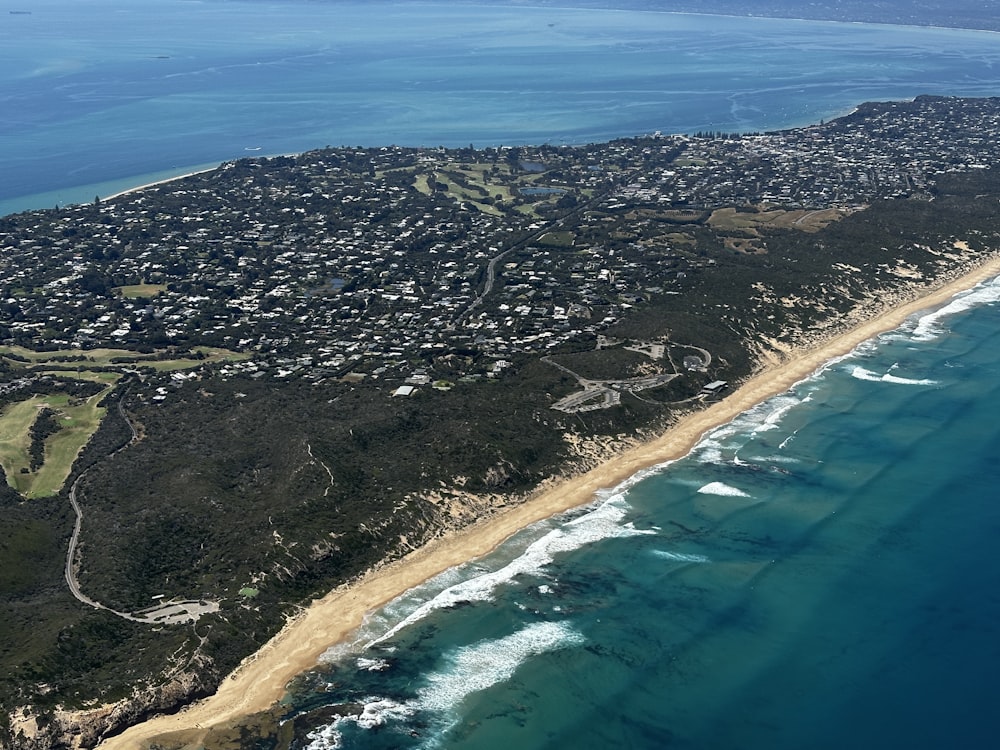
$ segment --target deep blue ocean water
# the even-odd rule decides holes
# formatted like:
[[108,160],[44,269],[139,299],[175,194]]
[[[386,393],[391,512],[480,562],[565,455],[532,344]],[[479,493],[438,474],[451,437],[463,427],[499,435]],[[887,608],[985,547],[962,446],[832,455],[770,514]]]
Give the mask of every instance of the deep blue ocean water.
[[909,98],[920,94],[995,95],[1000,89],[1000,37],[991,32],[658,13],[473,5],[450,2],[367,3],[351,0],[261,2],[243,0],[0,0],[0,213],[90,200],[147,182],[239,157],[304,151],[329,145],[479,146],[522,143],[581,143],[653,132],[752,131],[803,125],[841,115],[865,100]]
[[[374,748],[873,748],[993,747],[997,744],[1000,593],[998,482],[1000,475],[1000,288],[991,284],[953,304],[949,313],[916,319],[708,436],[689,457],[605,493],[592,506],[528,529],[493,554],[414,590],[371,617],[355,642],[334,648],[329,666],[300,680],[288,713],[309,726],[303,745]],[[986,32],[662,14],[477,6],[162,0],[0,0],[0,213],[90,199],[222,160],[337,145],[490,145],[532,142],[576,143],[651,132],[748,131],[803,125],[846,112],[861,101],[931,94],[1000,94],[1000,36]],[[362,720],[303,719],[318,707],[348,702],[366,705]]]
[[[943,309],[921,314],[706,436],[689,456],[607,491],[590,506],[527,529],[489,557],[448,572],[373,614],[355,640],[330,650],[326,667],[300,679],[288,715],[309,727],[300,733],[301,745],[316,748],[591,748],[780,749],[996,747],[999,728],[997,672],[1000,667],[1000,418],[1000,280],[957,297]],[[364,704],[361,719],[306,718],[320,706]]]

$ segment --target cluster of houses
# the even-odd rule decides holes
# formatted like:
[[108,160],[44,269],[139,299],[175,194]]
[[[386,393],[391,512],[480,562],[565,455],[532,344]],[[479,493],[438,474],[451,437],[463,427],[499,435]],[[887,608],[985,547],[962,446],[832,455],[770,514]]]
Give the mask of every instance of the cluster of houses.
[[[1000,104],[995,100],[920,98],[912,102],[871,105],[832,123],[769,134],[646,137],[578,147],[517,149],[540,189],[511,203],[474,204],[442,187],[436,176],[461,164],[507,164],[507,170],[484,169],[495,182],[518,170],[504,150],[327,149],[291,157],[231,162],[216,170],[89,205],[0,217],[0,341],[44,351],[109,347],[148,351],[209,345],[253,355],[222,367],[221,374],[249,373],[254,376],[404,380],[443,360],[456,378],[494,377],[518,355],[550,351],[568,341],[605,330],[655,294],[683,294],[686,272],[711,261],[683,248],[635,240],[637,207],[710,207],[766,203],[788,207],[823,208],[926,192],[940,172],[993,166],[1000,161]],[[575,201],[555,211],[555,200],[569,194]]]
[[[1000,149],[996,136],[1000,129],[1000,105],[996,99],[971,99],[944,97],[919,97],[912,101],[865,104],[849,115],[829,123],[765,134],[723,135],[683,139],[685,146],[682,157],[609,195],[608,205],[622,207],[638,201],[662,205],[712,209],[719,206],[768,204],[789,208],[819,209],[857,205],[877,199],[925,195],[940,173],[996,166]],[[673,143],[660,147],[673,150]]]

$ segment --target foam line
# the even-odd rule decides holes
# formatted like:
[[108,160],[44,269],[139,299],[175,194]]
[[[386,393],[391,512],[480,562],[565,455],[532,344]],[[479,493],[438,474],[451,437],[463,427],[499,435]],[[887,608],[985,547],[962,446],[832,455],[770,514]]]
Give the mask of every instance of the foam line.
[[701,487],[697,493],[722,496],[750,498],[752,496],[744,491],[732,486],[726,484],[722,482],[712,482]]
[[603,539],[628,537],[656,533],[651,530],[638,530],[630,523],[623,522],[629,508],[624,502],[621,495],[616,495],[589,512],[551,531],[533,543],[518,557],[499,570],[486,572],[448,587],[431,599],[422,604],[382,635],[369,642],[364,648],[369,648],[391,638],[405,628],[423,619],[436,610],[454,606],[460,603],[490,600],[497,588],[521,574],[538,574],[544,567],[552,562],[556,554],[571,551]]

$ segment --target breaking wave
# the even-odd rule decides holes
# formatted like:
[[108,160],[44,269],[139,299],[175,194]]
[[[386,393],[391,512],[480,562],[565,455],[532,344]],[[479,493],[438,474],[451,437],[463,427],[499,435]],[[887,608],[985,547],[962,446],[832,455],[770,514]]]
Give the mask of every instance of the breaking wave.
[[744,491],[732,486],[726,484],[722,482],[712,482],[701,487],[697,493],[722,496],[751,498],[751,495]]
[[897,366],[893,365],[886,373],[882,374],[873,371],[860,366],[854,366],[850,371],[851,376],[857,379],[872,382],[880,382],[907,385],[932,386],[938,384],[938,381],[931,379],[916,379],[897,376],[892,374],[892,370]]
[[389,639],[405,628],[423,619],[436,610],[452,607],[461,603],[491,600],[496,589],[521,574],[538,574],[544,567],[552,562],[556,554],[572,551],[600,540],[654,534],[654,530],[640,530],[624,520],[629,509],[621,494],[616,494],[592,510],[553,529],[527,547],[522,554],[497,571],[487,571],[449,586],[429,600],[424,602],[385,632],[368,642],[364,648],[372,647]]
[[696,563],[707,563],[712,561],[704,555],[683,553],[663,550],[655,550],[651,553],[657,557],[679,562]]
[[460,648],[447,658],[449,668],[428,674],[426,685],[417,691],[416,708],[450,715],[470,695],[510,679],[518,667],[531,657],[572,645],[584,645],[586,639],[567,622],[540,622],[531,624],[509,636]]
[[1000,277],[982,282],[972,289],[957,295],[946,305],[936,310],[926,313],[905,325],[900,329],[908,339],[919,342],[931,341],[940,337],[946,331],[942,321],[948,317],[979,306],[1000,302]]
[[734,453],[757,434],[778,429],[785,418],[794,408],[810,401],[812,395],[791,390],[773,397],[753,407],[726,424],[712,430],[702,438],[691,453],[703,463],[722,464],[731,462],[741,465]]
[[511,679],[519,666],[532,657],[569,646],[586,644],[586,639],[567,622],[540,622],[531,624],[508,636],[459,648],[443,658],[446,666],[427,675],[422,686],[417,689],[415,698],[402,703],[386,698],[370,697],[362,701],[363,707],[359,714],[341,717],[331,724],[320,727],[309,733],[307,750],[339,750],[343,745],[343,729],[348,723],[367,730],[382,728],[390,723],[404,722],[420,712],[430,713],[439,733],[445,731],[460,719],[458,709],[468,696]]
[[338,750],[343,747],[342,729],[345,724],[352,723],[363,729],[373,729],[384,726],[391,721],[403,721],[412,716],[415,711],[411,705],[398,703],[389,699],[372,697],[365,700],[360,714],[344,716],[331,724],[320,727],[308,733],[306,737],[310,741],[305,750]]

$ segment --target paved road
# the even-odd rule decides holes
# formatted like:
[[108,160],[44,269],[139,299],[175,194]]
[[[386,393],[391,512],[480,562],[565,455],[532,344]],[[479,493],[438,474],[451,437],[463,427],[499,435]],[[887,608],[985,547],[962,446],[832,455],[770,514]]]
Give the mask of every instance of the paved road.
[[469,316],[475,308],[481,305],[484,300],[492,291],[496,276],[496,264],[506,255],[535,241],[544,235],[565,225],[572,219],[594,206],[613,192],[618,183],[631,181],[632,175],[617,179],[616,185],[606,191],[593,196],[585,202],[579,204],[566,214],[558,219],[548,222],[541,228],[515,243],[489,261],[487,268],[487,278],[482,292],[475,299],[471,301],[467,308],[456,317],[452,325],[456,325]]
[[[77,570],[77,554],[79,539],[83,521],[83,513],[76,496],[80,483],[86,474],[85,470],[72,484],[69,494],[69,500],[76,516],[73,532],[68,547],[64,575],[69,590],[78,601],[95,609],[103,610],[126,620],[154,624],[181,624],[197,621],[199,617],[206,613],[218,611],[220,607],[219,603],[214,601],[195,600],[169,601],[161,602],[148,609],[135,613],[117,611],[87,596],[80,588],[76,574]],[[128,425],[132,433],[132,437],[128,444],[118,449],[115,453],[125,449],[138,439],[137,431],[126,415],[122,403],[124,396],[119,400],[118,407],[119,413]]]

